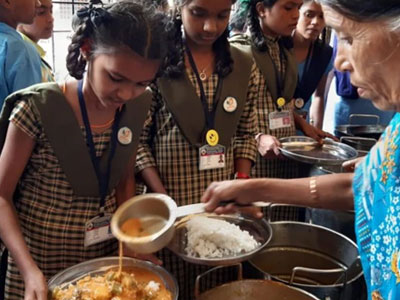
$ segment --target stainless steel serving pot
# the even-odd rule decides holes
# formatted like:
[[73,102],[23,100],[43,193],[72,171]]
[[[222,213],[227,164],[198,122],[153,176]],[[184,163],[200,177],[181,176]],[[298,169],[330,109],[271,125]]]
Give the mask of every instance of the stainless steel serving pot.
[[[73,266],[57,274],[50,279],[48,283],[49,293],[48,299],[51,299],[52,291],[58,286],[68,285],[69,283],[73,283],[82,278],[89,275],[99,275],[103,274],[112,268],[118,268],[119,264],[119,257],[105,257],[87,261]],[[167,271],[165,269],[150,262],[124,257],[122,260],[123,267],[137,267],[151,272],[158,276],[164,284],[167,289],[171,292],[172,300],[177,300],[179,292],[176,279]]]
[[202,276],[206,275],[220,267],[217,267],[208,271],[196,278],[195,299],[198,300],[219,300],[223,299],[242,300],[281,300],[285,299],[292,300],[317,300],[319,299],[309,293],[302,290],[269,280],[260,280],[248,279],[242,280],[241,271],[239,273],[238,280],[218,286],[203,293],[199,294],[199,282]]
[[[386,126],[379,124],[380,120],[379,116],[375,115],[363,114],[352,114],[349,118],[349,124],[336,126],[335,130],[335,134],[337,137],[350,136],[369,138],[378,140],[381,135],[385,130]],[[363,119],[364,120],[362,123],[366,123],[365,120],[369,120],[367,119],[373,120],[374,123],[366,125],[362,124],[357,124],[356,118],[359,120]]]
[[346,299],[364,299],[365,285],[362,275],[361,265],[353,262],[358,258],[358,250],[356,244],[348,238],[334,231],[324,227],[311,224],[295,222],[275,222],[271,224],[273,231],[273,238],[265,248],[250,260],[250,264],[256,269],[263,278],[276,280],[310,292],[321,299],[339,300]]

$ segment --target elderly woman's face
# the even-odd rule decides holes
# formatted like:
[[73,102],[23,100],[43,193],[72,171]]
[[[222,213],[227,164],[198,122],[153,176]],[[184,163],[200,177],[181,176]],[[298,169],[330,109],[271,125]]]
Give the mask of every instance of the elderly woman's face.
[[362,23],[354,21],[340,14],[336,11],[329,7],[323,6],[324,15],[327,26],[331,26],[336,32],[338,36],[338,50],[335,62],[335,67],[341,71],[349,71],[351,75],[351,81],[354,86],[358,87],[358,92],[360,97],[372,100],[375,106],[381,109],[400,111],[400,82],[399,78],[400,58],[400,34],[389,32],[385,24],[381,22],[368,22]]

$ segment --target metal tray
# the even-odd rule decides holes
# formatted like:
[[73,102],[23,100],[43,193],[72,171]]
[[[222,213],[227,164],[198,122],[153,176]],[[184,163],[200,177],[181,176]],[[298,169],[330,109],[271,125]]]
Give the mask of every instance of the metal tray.
[[314,139],[303,136],[293,136],[279,139],[282,145],[280,149],[281,153],[288,158],[305,163],[321,165],[339,165],[348,160],[356,158],[358,154],[356,149],[343,143],[336,142],[330,139],[325,139],[322,145],[318,144]]
[[263,219],[254,219],[249,217],[236,215],[223,215],[209,214],[197,214],[200,215],[222,220],[232,223],[249,232],[260,244],[260,246],[249,252],[243,253],[236,256],[228,256],[220,258],[202,258],[188,255],[186,252],[187,236],[186,222],[190,219],[190,216],[182,218],[176,222],[175,234],[174,237],[168,246],[169,249],[184,260],[191,263],[196,264],[213,266],[232,265],[249,259],[265,247],[272,237],[272,232],[271,227],[267,221]]

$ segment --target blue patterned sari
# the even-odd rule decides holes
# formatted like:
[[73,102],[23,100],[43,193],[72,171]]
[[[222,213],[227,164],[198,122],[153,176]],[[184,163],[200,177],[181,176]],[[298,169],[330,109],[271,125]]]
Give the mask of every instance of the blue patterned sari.
[[362,164],[355,171],[353,186],[356,216],[355,229],[366,282],[368,289],[368,299],[377,299],[391,300],[400,299],[400,181],[400,114],[396,114],[382,136],[380,140],[372,149]]

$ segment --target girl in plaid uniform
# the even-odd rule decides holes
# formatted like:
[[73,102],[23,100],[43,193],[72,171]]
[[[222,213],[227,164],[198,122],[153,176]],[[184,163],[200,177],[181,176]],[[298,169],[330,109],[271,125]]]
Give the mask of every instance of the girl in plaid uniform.
[[[122,1],[102,7],[90,6],[79,10],[74,20],[75,29],[67,59],[67,66],[71,75],[77,79],[60,85],[53,83],[40,84],[16,93],[9,97],[2,116],[2,125],[8,127],[0,159],[0,237],[9,252],[5,291],[5,299],[28,299],[47,299],[47,280],[57,273],[73,265],[89,259],[116,254],[118,243],[108,235],[100,240],[92,239],[86,229],[90,221],[97,217],[108,218],[120,202],[134,195],[134,171],[135,150],[150,103],[140,99],[130,100],[143,93],[150,81],[154,79],[166,52],[165,16],[153,9],[132,1]],[[9,117],[4,115],[8,109]],[[54,124],[49,125],[49,118]],[[79,173],[88,174],[82,177]]]
[[[239,178],[248,177],[256,155],[256,145],[254,137],[257,131],[256,126],[255,103],[258,87],[258,72],[250,56],[230,46],[227,40],[228,33],[227,27],[233,0],[194,0],[188,1],[176,0],[174,18],[175,46],[180,50],[171,56],[166,76],[159,79],[154,87],[154,95],[149,117],[145,125],[138,151],[136,168],[148,189],[154,192],[167,193],[180,205],[198,203],[203,192],[211,181],[233,179],[235,172]],[[160,254],[165,266],[178,278],[181,299],[193,299],[194,281],[198,273],[207,269],[184,262],[176,256],[164,249]],[[214,145],[207,134],[216,131],[220,139]],[[247,65],[241,68],[244,61]],[[218,155],[213,155],[214,149]],[[236,90],[236,86],[243,87]]]
[[[299,17],[299,9],[302,4],[302,0],[242,0],[240,4],[240,13],[247,14],[248,18],[247,22],[250,34],[248,51],[252,53],[262,74],[259,86],[259,96],[257,102],[257,126],[260,131],[255,137],[258,145],[258,155],[255,167],[252,173],[253,177],[297,178],[299,165],[294,161],[282,159],[279,149],[279,138],[296,135],[296,127],[309,136],[318,139],[325,136],[324,132],[310,125],[293,111],[293,98],[297,82],[297,66],[292,51],[292,41],[290,35],[295,28]],[[275,211],[272,219],[288,219],[295,220],[299,218],[297,209],[283,208]]]

